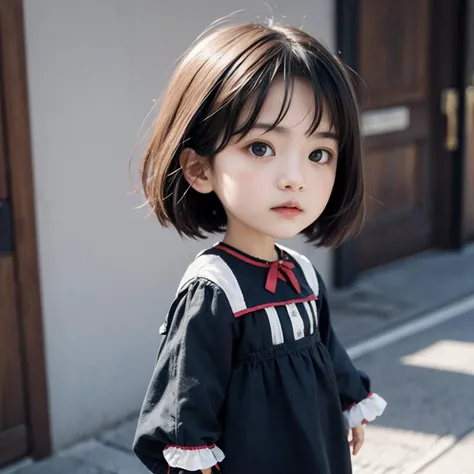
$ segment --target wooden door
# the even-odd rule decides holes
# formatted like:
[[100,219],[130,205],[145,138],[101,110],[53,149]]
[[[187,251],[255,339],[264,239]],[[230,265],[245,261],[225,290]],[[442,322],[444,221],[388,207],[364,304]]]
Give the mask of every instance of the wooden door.
[[466,115],[465,119],[464,160],[464,180],[463,187],[464,191],[463,208],[463,236],[465,241],[474,240],[474,0],[468,0],[467,27],[467,37],[465,79],[465,111]]
[[27,437],[24,390],[22,352],[20,341],[20,319],[17,305],[18,299],[16,279],[15,256],[13,250],[12,211],[8,169],[6,144],[2,132],[4,128],[4,122],[2,93],[0,93],[0,467],[15,459],[23,456],[27,451]]
[[0,7],[0,467],[27,454],[35,460],[50,455],[51,450],[41,311],[38,260],[37,256],[35,214],[29,120],[22,0],[0,0]]
[[432,179],[433,161],[430,155],[430,99],[429,76],[430,0],[359,0],[358,42],[356,68],[366,86],[361,88],[361,101],[363,125],[368,147],[364,162],[367,191],[367,220],[364,230],[356,242],[357,269],[362,270],[413,254],[431,247],[433,243],[433,230]]

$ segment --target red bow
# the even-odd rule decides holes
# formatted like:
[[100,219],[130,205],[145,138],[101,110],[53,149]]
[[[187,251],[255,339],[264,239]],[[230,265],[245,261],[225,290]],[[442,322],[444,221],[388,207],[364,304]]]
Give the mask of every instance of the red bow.
[[271,264],[268,273],[265,288],[272,293],[275,293],[278,279],[285,281],[288,280],[292,285],[297,293],[301,292],[300,286],[292,270],[295,266],[294,264],[288,261],[280,260]]

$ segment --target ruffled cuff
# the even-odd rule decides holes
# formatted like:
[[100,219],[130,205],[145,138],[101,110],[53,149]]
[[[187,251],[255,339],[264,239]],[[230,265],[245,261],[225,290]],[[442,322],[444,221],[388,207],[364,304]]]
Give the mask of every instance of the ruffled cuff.
[[356,404],[354,404],[343,412],[347,428],[353,428],[365,423],[372,422],[375,418],[383,413],[386,407],[387,403],[383,398],[378,395],[370,392],[367,398]]
[[183,469],[189,471],[197,471],[215,466],[223,460],[225,456],[221,449],[214,444],[207,446],[191,447],[171,445],[166,446],[163,452],[165,459],[170,467]]

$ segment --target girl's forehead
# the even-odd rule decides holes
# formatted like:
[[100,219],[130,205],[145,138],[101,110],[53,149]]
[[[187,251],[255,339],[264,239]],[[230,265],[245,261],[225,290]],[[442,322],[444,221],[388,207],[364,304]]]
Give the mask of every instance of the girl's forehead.
[[[309,81],[305,78],[295,77],[292,81],[290,89],[286,92],[286,86],[285,81],[282,77],[278,77],[273,80],[260,112],[257,123],[271,126],[277,122],[279,127],[306,131],[310,129],[316,114],[321,111],[316,110],[315,95],[313,87]],[[327,107],[323,104],[322,116],[318,129],[327,129],[329,132],[330,124],[330,119]],[[252,111],[253,101],[252,97],[244,106],[239,121],[239,125],[245,122],[249,117]],[[286,98],[286,93],[290,94],[290,99]]]

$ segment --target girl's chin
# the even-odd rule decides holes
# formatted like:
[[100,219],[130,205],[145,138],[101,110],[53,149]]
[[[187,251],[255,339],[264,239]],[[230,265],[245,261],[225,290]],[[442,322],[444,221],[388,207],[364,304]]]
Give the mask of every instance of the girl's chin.
[[303,229],[292,229],[286,228],[288,229],[272,229],[272,232],[268,233],[268,235],[274,239],[289,239],[294,237],[298,235]]
[[[249,219],[249,220],[239,222],[244,225],[240,230],[244,233],[248,233],[243,229],[251,230],[251,234],[255,233],[264,235],[273,239],[289,239],[296,236],[307,227],[301,221],[296,223],[296,219],[277,219],[281,222],[269,222],[265,225],[262,225],[262,221],[258,222]],[[237,232],[238,225],[234,225],[233,227]]]

